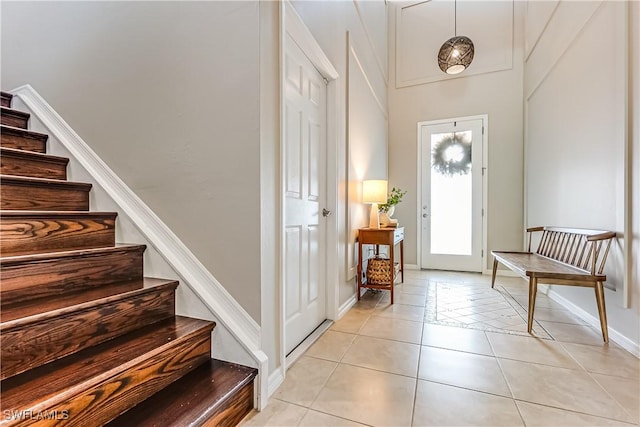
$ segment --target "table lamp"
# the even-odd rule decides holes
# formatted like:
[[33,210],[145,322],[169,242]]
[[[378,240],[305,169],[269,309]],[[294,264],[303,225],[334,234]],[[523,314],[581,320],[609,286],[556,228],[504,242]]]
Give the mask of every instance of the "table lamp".
[[371,210],[370,215],[369,228],[375,229],[379,229],[380,227],[378,208],[378,204],[384,204],[387,200],[387,180],[363,180],[362,197],[362,203],[371,204]]

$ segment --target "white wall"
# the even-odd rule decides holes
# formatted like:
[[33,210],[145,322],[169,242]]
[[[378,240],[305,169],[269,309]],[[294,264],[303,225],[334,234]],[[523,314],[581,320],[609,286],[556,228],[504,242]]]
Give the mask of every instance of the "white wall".
[[[638,119],[637,72],[628,75],[627,61],[637,67],[638,50],[637,37],[638,32],[637,5],[631,2],[635,15],[630,30],[637,35],[629,57],[628,42],[633,39],[626,30],[629,22],[629,2],[580,2],[562,1],[544,5],[536,1],[527,3],[527,38],[528,54],[525,65],[526,159],[526,225],[559,225],[612,230],[624,235],[626,216],[632,215],[631,210],[625,213],[625,191],[634,195],[637,210],[637,187],[633,192],[625,187],[625,163],[629,157],[625,155],[627,132],[634,137],[636,184],[637,180]],[[623,249],[625,244],[633,244],[629,236],[615,245],[608,261],[607,282],[615,291],[607,290],[606,295],[609,327],[638,345],[640,330],[640,316],[638,310],[639,279],[631,280],[632,292],[631,309],[624,308],[624,281],[625,271]],[[556,286],[553,290],[583,310],[597,317],[596,304],[592,289]],[[625,105],[629,98],[632,115],[628,129]],[[628,88],[636,87],[634,97],[630,97]],[[637,269],[638,258],[636,233],[635,263]],[[635,231],[638,226],[636,213]]]
[[2,89],[9,90],[25,83],[30,83],[180,238],[258,323],[261,317],[260,296],[259,39],[259,2],[248,2],[2,2]]
[[[482,71],[474,74],[473,64],[457,78],[451,78],[442,73],[437,81],[429,72],[436,64],[437,50],[446,37],[431,45],[438,46],[430,50],[423,48],[424,55],[405,56],[401,65],[397,61],[399,51],[418,52],[418,47],[429,44],[418,37],[404,37],[407,27],[397,28],[397,15],[405,4],[392,3],[389,20],[390,54],[389,117],[389,167],[390,185],[409,191],[393,215],[405,226],[405,261],[410,264],[417,264],[418,227],[417,206],[420,196],[417,192],[417,122],[484,114],[488,114],[488,204],[486,213],[488,225],[488,250],[518,250],[522,248],[523,209],[523,114],[522,93],[523,23],[524,5],[520,2],[514,2],[512,17],[504,13],[496,14],[493,9],[503,10],[510,2],[477,1],[466,4],[473,9],[471,17],[458,16],[458,32],[476,39],[476,59],[482,66]],[[513,36],[513,42],[506,49],[510,49],[512,66],[506,67],[504,55],[491,54],[495,50],[505,49],[503,39]],[[503,29],[503,37],[495,40],[483,38],[482,31],[489,27]],[[433,21],[440,21],[453,16],[449,14],[452,4],[442,3],[450,8],[434,9]],[[409,77],[399,80],[398,65],[405,69],[413,70]],[[492,61],[484,60],[482,55],[491,55]],[[414,27],[418,32],[421,27],[417,22]],[[460,25],[467,21],[468,30]],[[512,24],[513,31],[504,32]],[[492,260],[487,256],[487,268]],[[418,72],[423,69],[423,79]]]

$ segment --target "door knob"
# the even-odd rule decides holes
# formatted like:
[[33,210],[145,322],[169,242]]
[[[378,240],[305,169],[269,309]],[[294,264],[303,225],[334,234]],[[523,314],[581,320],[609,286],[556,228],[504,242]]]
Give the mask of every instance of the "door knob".
[[327,208],[323,208],[322,213],[323,217],[327,217],[331,215],[332,213],[331,211],[326,209]]

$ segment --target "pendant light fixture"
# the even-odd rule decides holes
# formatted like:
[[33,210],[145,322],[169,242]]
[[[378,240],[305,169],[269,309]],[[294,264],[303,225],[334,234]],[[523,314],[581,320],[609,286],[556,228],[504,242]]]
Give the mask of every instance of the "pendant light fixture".
[[474,55],[474,44],[467,36],[457,36],[457,0],[454,0],[454,36],[446,41],[439,50],[438,57],[438,65],[442,71],[450,75],[457,74],[465,70],[472,62]]

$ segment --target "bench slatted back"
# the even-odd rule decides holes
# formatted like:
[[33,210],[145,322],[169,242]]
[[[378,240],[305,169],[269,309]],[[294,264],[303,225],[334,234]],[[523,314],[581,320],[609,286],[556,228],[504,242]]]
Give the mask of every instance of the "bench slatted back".
[[533,232],[543,231],[536,253],[543,256],[568,264],[588,272],[592,275],[602,275],[612,240],[616,236],[615,232],[596,230],[550,227],[535,227],[527,230],[529,234],[529,253],[531,249],[531,237]]

